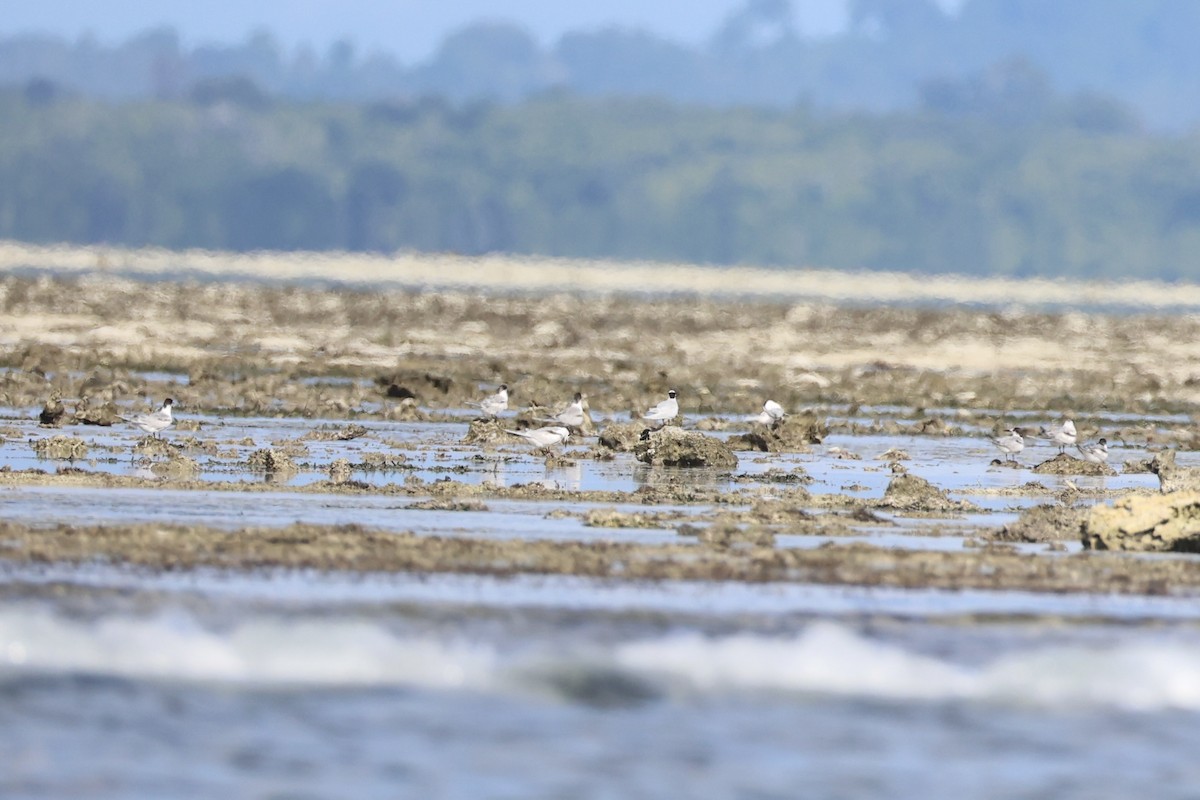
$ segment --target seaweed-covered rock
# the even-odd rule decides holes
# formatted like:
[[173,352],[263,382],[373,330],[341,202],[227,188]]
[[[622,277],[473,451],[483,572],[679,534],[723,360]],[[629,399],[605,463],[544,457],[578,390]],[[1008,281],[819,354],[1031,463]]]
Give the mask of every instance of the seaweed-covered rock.
[[1181,491],[1200,491],[1200,469],[1177,466],[1175,459],[1176,454],[1174,450],[1164,450],[1154,456],[1149,465],[1150,471],[1158,476],[1160,483],[1160,491],[1164,493],[1171,493]]
[[170,442],[155,436],[147,435],[136,442],[132,449],[134,455],[173,458],[181,454],[181,449]]
[[959,504],[949,498],[948,494],[925,479],[909,473],[902,473],[897,475],[890,481],[883,497],[879,502],[878,506],[906,510],[937,511],[958,510]]
[[308,432],[300,438],[317,441],[348,441],[364,436],[368,433],[368,429],[360,424],[353,423],[340,426],[325,426]]
[[772,452],[806,452],[811,444],[820,444],[829,433],[828,425],[813,415],[795,415],[786,417],[781,421],[773,425],[757,425],[749,432],[730,437],[728,443],[731,449],[747,451]]
[[264,448],[255,451],[248,457],[248,465],[250,469],[269,473],[286,473],[295,472],[297,468],[293,460],[285,454],[271,448]]
[[365,471],[384,471],[405,469],[409,467],[407,458],[401,453],[366,452],[361,454],[359,462],[353,466]]
[[33,440],[31,445],[37,455],[42,458],[52,459],[73,460],[86,458],[88,451],[88,445],[82,439],[64,435],[57,435],[53,437]]
[[352,473],[352,468],[350,462],[345,458],[337,458],[328,467],[329,480],[335,484],[342,484],[350,480]]
[[1081,526],[1087,514],[1087,509],[1048,504],[1026,509],[1015,522],[1005,526],[991,538],[998,541],[1021,542],[1047,542],[1051,541],[1076,540],[1080,534]]
[[756,524],[745,526],[740,525],[734,520],[721,518],[706,526],[697,526],[689,524],[680,525],[677,529],[677,533],[682,536],[695,536],[701,544],[723,550],[738,547],[775,547],[775,536],[773,532]]
[[493,444],[511,441],[513,437],[505,432],[505,423],[496,419],[477,419],[471,421],[467,432],[462,441],[466,444]]
[[1132,495],[1119,499],[1112,505],[1099,505],[1092,508],[1084,522],[1082,532],[1083,543],[1086,548],[1098,550],[1155,551],[1177,551],[1200,552],[1200,491],[1181,491],[1160,495]]
[[74,412],[75,421],[82,424],[108,427],[123,421],[115,406],[110,402],[104,402],[94,406],[88,397],[84,397]]
[[45,403],[39,415],[39,426],[44,427],[60,427],[64,422],[66,408],[61,401],[61,392],[55,389]]
[[641,439],[642,434],[649,429],[646,423],[639,421],[620,423],[611,423],[601,430],[598,437],[599,444],[609,450],[621,452],[632,452]]
[[584,517],[584,525],[589,527],[608,528],[670,528],[674,523],[676,515],[664,513],[646,512],[623,512],[613,508],[600,508],[589,510]]
[[694,431],[686,431],[673,425],[650,432],[634,446],[633,451],[637,460],[647,464],[680,467],[710,467],[726,469],[737,468],[737,458],[727,445],[719,440]]
[[1115,470],[1106,464],[1100,464],[1086,461],[1071,456],[1065,453],[1061,453],[1033,467],[1031,471],[1037,474],[1062,475],[1107,476],[1118,474]]
[[156,462],[150,466],[151,472],[157,477],[169,480],[182,480],[192,478],[201,471],[197,461],[187,456],[175,452],[170,459],[160,462]]
[[386,419],[394,421],[428,421],[430,415],[421,409],[416,398],[412,397],[405,397],[398,403],[394,405],[388,405],[385,409],[383,414]]

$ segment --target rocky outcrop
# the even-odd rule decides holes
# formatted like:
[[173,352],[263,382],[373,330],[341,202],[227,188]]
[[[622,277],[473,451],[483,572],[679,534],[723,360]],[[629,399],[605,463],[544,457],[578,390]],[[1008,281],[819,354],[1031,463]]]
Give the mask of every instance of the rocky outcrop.
[[61,393],[55,389],[45,403],[39,415],[39,425],[43,427],[60,427],[64,422],[64,418],[66,410],[61,400]]
[[1149,464],[1150,471],[1158,476],[1160,483],[1160,491],[1167,493],[1182,491],[1200,491],[1200,469],[1181,467],[1176,464],[1175,458],[1176,454],[1174,450],[1164,450],[1153,457]]
[[1200,491],[1181,491],[1160,495],[1129,495],[1110,505],[1093,506],[1083,525],[1082,536],[1085,548],[1100,550],[1200,552]]
[[734,450],[768,452],[807,451],[810,445],[821,443],[829,432],[828,425],[814,416],[797,415],[786,417],[780,422],[772,426],[757,425],[750,432],[729,437],[728,445]]
[[903,510],[926,511],[948,511],[960,509],[960,504],[950,499],[947,493],[923,478],[909,473],[903,473],[892,478],[878,506]]
[[641,439],[642,434],[648,430],[653,430],[648,428],[645,422],[636,421],[621,423],[611,423],[601,430],[598,437],[599,444],[607,449],[619,452],[632,452]]
[[1037,474],[1060,475],[1108,476],[1119,474],[1114,469],[1106,464],[1094,463],[1070,456],[1064,453],[1060,453],[1054,457],[1035,466],[1031,471]]
[[153,463],[150,467],[150,471],[157,477],[169,480],[184,480],[192,478],[199,474],[201,470],[197,461],[185,455],[176,454],[167,461]]
[[252,470],[275,474],[289,474],[297,471],[297,467],[294,461],[285,454],[272,448],[262,448],[251,453],[247,460],[247,466]]
[[668,426],[660,429],[650,431],[633,446],[634,456],[640,461],[647,464],[680,467],[708,467],[724,469],[737,468],[737,458],[729,447],[719,440],[695,431],[686,431],[674,426]]
[[515,439],[505,431],[505,423],[496,419],[479,419],[471,421],[467,432],[462,440],[463,444],[489,444],[511,442]]
[[74,460],[86,458],[89,449],[87,443],[80,438],[63,435],[57,435],[52,437],[32,440],[31,446],[39,457],[49,459]]
[[1087,514],[1087,510],[1060,505],[1039,505],[1022,512],[1016,521],[1004,527],[992,537],[995,541],[1016,542],[1041,542],[1077,540],[1080,534],[1081,526]]

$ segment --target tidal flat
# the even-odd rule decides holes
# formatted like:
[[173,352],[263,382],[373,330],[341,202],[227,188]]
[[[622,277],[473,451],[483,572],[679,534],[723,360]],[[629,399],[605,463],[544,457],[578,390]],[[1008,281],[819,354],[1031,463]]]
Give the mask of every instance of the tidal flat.
[[[1115,796],[1148,780],[1186,793],[1200,697],[1200,558],[1191,552],[1142,553],[1084,550],[1081,525],[1093,506],[1160,492],[1150,459],[1169,448],[1182,468],[1200,465],[1195,419],[1200,403],[1199,317],[1181,310],[972,302],[906,296],[904,302],[641,291],[636,282],[581,290],[414,287],[203,275],[140,275],[36,269],[0,276],[0,681],[15,700],[0,745],[16,755],[0,786],[7,795],[204,796],[217,789],[336,796],[349,779],[368,797],[404,790],[448,797],[656,796],[685,787],[694,795],[788,797],[802,778],[824,796],[987,795]],[[640,415],[672,389],[679,393],[680,426],[731,449],[736,467],[672,467],[639,461]],[[1012,462],[989,440],[1008,428],[1036,429],[1073,418],[1080,443],[1107,438],[1111,456],[1101,468],[1032,435]],[[539,451],[503,430],[534,426],[580,392],[588,418],[564,445]],[[152,438],[121,420],[174,398],[176,424]],[[507,384],[510,409],[488,423],[468,404]],[[975,770],[932,773],[951,744]],[[789,412],[779,427],[752,421],[769,398]],[[814,719],[858,754],[802,733]],[[52,752],[80,753],[70,770],[53,769]],[[217,747],[210,734],[241,726],[246,732]],[[344,748],[336,764],[323,750],[326,739]]]

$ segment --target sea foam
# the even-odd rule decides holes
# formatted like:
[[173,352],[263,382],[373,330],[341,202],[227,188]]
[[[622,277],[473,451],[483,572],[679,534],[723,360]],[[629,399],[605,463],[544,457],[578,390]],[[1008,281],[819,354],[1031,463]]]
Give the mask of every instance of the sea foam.
[[557,684],[556,675],[586,671],[622,675],[640,685],[661,687],[655,696],[768,692],[801,702],[811,695],[904,702],[966,701],[1042,707],[1102,707],[1135,710],[1200,709],[1200,641],[1130,629],[1118,630],[1108,642],[1008,647],[982,663],[924,653],[893,640],[883,641],[839,622],[815,621],[794,635],[671,633],[651,638],[632,638],[601,649],[563,634],[514,646],[450,636],[398,634],[377,621],[340,617],[298,620],[264,615],[214,630],[182,612],[80,619],[45,610],[0,610],[0,679],[31,674],[84,674],[143,680],[213,682],[260,687],[412,686],[443,690],[528,691],[532,683]]

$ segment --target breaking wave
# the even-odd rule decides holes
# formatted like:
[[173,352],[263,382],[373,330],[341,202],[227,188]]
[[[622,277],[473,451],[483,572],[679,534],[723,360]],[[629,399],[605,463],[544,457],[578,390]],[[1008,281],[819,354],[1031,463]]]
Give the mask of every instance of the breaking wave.
[[536,690],[584,702],[619,705],[625,699],[649,702],[665,696],[767,692],[795,697],[826,696],[906,702],[967,701],[1043,707],[1076,706],[1141,710],[1200,709],[1200,643],[1131,633],[1108,645],[1069,644],[1009,650],[982,664],[969,664],[880,641],[839,623],[818,621],[794,636],[671,634],[656,638],[633,639],[604,650],[547,639],[513,651],[491,642],[399,635],[369,620],[256,618],[225,629],[212,631],[185,614],[83,620],[43,611],[0,611],[0,678],[37,674],[84,674],[146,680],[214,682],[253,686],[411,686],[445,690],[520,691]]

